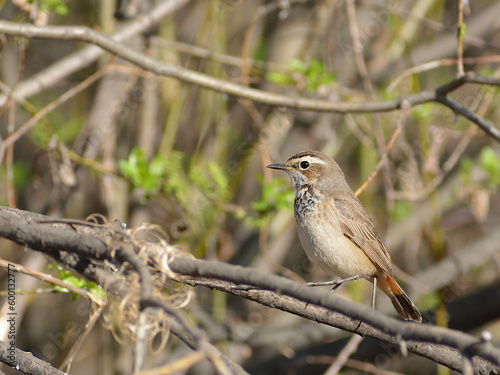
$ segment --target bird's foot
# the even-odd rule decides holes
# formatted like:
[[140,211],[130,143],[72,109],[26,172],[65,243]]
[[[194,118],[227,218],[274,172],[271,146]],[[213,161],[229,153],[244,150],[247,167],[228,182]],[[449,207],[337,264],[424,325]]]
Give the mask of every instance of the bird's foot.
[[313,287],[320,286],[332,286],[332,288],[330,291],[330,293],[337,289],[339,286],[346,282],[352,281],[356,281],[359,277],[358,275],[355,275],[350,277],[321,282],[308,282],[306,285]]

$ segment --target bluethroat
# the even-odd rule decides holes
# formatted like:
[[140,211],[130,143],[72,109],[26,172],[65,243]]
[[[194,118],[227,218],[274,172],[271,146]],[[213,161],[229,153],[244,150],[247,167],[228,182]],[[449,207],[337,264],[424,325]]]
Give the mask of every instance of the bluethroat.
[[422,316],[417,308],[396,281],[393,275],[391,258],[380,238],[372,221],[361,203],[347,183],[343,172],[337,163],[330,157],[318,151],[305,151],[297,154],[282,164],[271,164],[266,167],[285,171],[289,174],[295,191],[294,213],[300,241],[308,257],[314,264],[330,274],[341,279],[331,281],[307,284],[314,286],[321,285],[333,285],[334,289],[344,282],[364,278],[373,283],[372,307],[374,306],[376,287],[380,288],[390,299],[399,315],[406,320],[421,322]]

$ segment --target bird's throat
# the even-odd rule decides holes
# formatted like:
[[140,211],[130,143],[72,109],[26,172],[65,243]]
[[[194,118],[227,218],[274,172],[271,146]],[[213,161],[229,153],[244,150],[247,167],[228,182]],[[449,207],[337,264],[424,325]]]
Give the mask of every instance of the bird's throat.
[[306,216],[310,215],[318,204],[323,200],[323,194],[320,194],[319,191],[309,184],[304,184],[297,190],[295,195],[294,210],[295,216],[300,218]]

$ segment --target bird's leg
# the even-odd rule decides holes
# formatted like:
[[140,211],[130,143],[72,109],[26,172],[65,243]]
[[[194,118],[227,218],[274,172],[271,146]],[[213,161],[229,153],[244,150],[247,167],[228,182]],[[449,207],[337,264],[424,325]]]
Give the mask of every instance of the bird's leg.
[[333,286],[330,292],[330,293],[337,289],[339,286],[346,282],[352,281],[356,281],[359,277],[358,275],[356,275],[349,277],[345,278],[322,282],[308,282],[306,285],[314,287],[317,286]]
[[[373,276],[373,281],[372,279],[373,284],[372,295],[372,306],[371,304],[372,309],[375,309],[376,294],[377,282],[377,277],[375,276]],[[362,323],[361,319],[354,331],[355,332],[358,330]]]
[[377,285],[377,276],[374,276],[373,279],[372,300],[372,309],[375,309],[376,291]]

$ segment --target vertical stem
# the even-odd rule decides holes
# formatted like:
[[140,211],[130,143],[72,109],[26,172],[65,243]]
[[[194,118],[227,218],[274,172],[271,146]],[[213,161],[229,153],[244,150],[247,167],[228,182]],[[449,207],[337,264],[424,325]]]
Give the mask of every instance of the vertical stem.
[[[369,78],[368,71],[363,56],[363,47],[357,22],[356,10],[354,0],[347,0],[346,3],[350,33],[353,45],[353,51],[358,72],[362,80],[364,88],[370,100],[375,100],[375,96],[373,87]],[[393,204],[393,189],[387,164],[383,164],[382,167],[385,188],[387,193],[387,210],[392,212]],[[380,154],[383,154],[386,147],[381,124],[379,113],[374,113],[373,115],[375,122],[375,134],[377,141]]]
[[[7,181],[6,185],[7,191],[7,200],[9,207],[16,207],[14,180],[13,160],[14,162],[14,142],[6,147],[6,159]],[[14,99],[10,96],[8,103],[8,135],[12,134],[15,130],[15,103]]]
[[458,11],[457,34],[457,75],[460,76],[464,74],[463,59],[463,40],[465,32],[465,25],[463,21],[464,17],[465,0],[458,0]]

